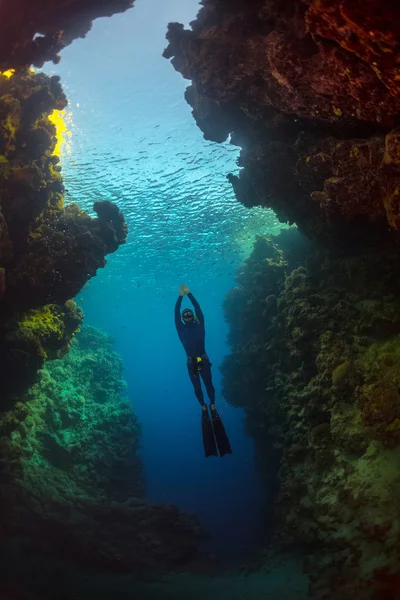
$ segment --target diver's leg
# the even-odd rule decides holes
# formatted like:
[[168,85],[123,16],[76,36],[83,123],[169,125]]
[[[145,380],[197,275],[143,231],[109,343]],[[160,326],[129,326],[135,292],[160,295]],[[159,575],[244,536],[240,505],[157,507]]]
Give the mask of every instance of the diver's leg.
[[201,371],[200,372],[205,385],[208,397],[210,401],[211,409],[215,408],[215,389],[212,382],[212,378],[211,367],[209,363],[205,362]]
[[191,364],[188,364],[188,373],[194,388],[195,394],[202,408],[201,418],[202,436],[205,456],[218,456],[218,452],[212,423],[207,406],[204,401],[201,385],[200,375],[194,375]]
[[203,367],[201,373],[207,392],[210,402],[211,413],[213,429],[219,452],[221,457],[227,454],[231,454],[232,452],[229,440],[226,433],[222,420],[215,407],[215,390],[212,381],[211,365],[206,362]]
[[188,373],[193,386],[195,394],[199,402],[203,409],[203,410],[207,409],[204,401],[203,392],[201,386],[201,381],[199,375],[194,375],[191,364],[187,364],[188,369]]

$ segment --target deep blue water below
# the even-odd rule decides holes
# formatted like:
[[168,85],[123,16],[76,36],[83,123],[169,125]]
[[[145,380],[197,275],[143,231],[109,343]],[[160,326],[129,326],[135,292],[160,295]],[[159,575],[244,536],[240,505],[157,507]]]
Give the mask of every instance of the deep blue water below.
[[227,350],[225,341],[226,329],[220,301],[233,282],[227,277],[221,278],[216,287],[196,293],[206,317],[207,339],[207,350],[213,365],[213,377],[217,395],[217,403],[233,448],[233,456],[204,458],[200,425],[201,410],[187,374],[185,356],[175,330],[173,311],[176,298],[171,296],[168,303],[154,298],[149,302],[140,293],[133,297],[114,291],[108,282],[117,260],[108,269],[107,282],[103,282],[101,273],[82,297],[88,323],[104,329],[115,338],[117,350],[123,359],[130,398],[143,426],[142,451],[146,473],[148,499],[155,502],[175,503],[185,510],[196,513],[212,535],[208,545],[212,551],[238,558],[247,552],[257,540],[260,517],[261,494],[254,466],[254,453],[252,440],[243,433],[243,411],[229,406],[220,395],[221,379],[218,366]]

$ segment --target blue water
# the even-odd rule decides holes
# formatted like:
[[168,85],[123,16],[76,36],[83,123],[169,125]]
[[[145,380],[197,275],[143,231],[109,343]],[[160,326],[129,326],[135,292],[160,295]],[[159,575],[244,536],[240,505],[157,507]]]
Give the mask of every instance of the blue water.
[[[110,257],[106,269],[100,271],[77,298],[85,313],[87,323],[104,329],[115,338],[116,348],[123,358],[129,396],[143,426],[142,448],[147,484],[147,496],[150,501],[175,503],[185,510],[196,513],[211,535],[208,545],[210,551],[234,558],[241,558],[257,543],[261,514],[261,492],[254,464],[253,444],[243,431],[243,411],[229,407],[221,396],[220,362],[228,351],[222,304],[225,295],[234,284],[235,269],[249,253],[256,233],[276,232],[278,225],[272,213],[259,209],[247,210],[238,203],[225,176],[230,171],[236,171],[237,148],[228,144],[218,145],[204,140],[183,97],[186,82],[161,55],[166,43],[164,38],[168,21],[189,22],[197,13],[197,2],[189,0],[137,0],[134,9],[122,15],[96,21],[87,39],[77,41],[63,52],[61,64],[45,67],[47,73],[60,75],[70,102],[69,113],[72,135],[61,156],[67,201],[76,201],[89,210],[96,199],[110,199],[118,203],[125,215],[130,231],[127,244]],[[212,361],[217,403],[232,444],[233,456],[204,459],[200,432],[200,409],[187,376],[185,357],[174,328],[173,311],[180,283],[188,284],[200,303],[206,318],[207,350]]]

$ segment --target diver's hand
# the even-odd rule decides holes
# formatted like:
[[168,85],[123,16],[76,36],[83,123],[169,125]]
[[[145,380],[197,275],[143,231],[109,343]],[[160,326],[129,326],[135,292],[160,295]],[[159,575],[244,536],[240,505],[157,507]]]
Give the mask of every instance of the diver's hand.
[[183,283],[180,287],[179,291],[179,295],[182,296],[186,295],[186,294],[190,293],[190,291],[189,287],[184,284]]

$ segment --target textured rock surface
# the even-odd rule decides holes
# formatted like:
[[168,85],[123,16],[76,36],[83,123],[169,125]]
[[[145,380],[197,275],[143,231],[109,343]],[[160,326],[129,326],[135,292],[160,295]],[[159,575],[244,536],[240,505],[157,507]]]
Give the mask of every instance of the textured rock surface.
[[[260,237],[251,256],[237,276],[238,286],[231,291],[225,302],[225,312],[231,327],[230,341],[233,350],[223,366],[225,395],[231,403],[246,408],[248,430],[255,438],[264,477],[277,488],[275,521],[277,537],[284,547],[300,549],[305,555],[313,599],[394,598],[400,574],[399,502],[400,498],[400,369],[400,294],[398,272],[400,249],[398,245],[382,246],[380,254],[367,245],[346,256],[315,250],[293,230],[274,239]],[[279,464],[274,478],[270,469]]]
[[[58,158],[54,154],[57,139],[55,127],[48,117],[66,106],[66,100],[58,79],[26,71],[11,77],[0,76],[0,263],[2,278],[0,301],[0,362],[6,367],[2,376],[2,397],[0,403],[4,405],[5,394],[12,390],[14,385],[31,384],[36,369],[42,365],[46,356],[40,349],[42,333],[47,336],[46,306],[50,304],[61,319],[65,316],[69,323],[65,323],[64,334],[53,336],[51,342],[52,351],[48,356],[57,357],[57,351],[64,353],[73,330],[63,304],[76,295],[90,277],[94,276],[98,268],[105,267],[105,255],[116,250],[126,241],[127,229],[122,215],[117,207],[108,201],[97,202],[93,206],[98,218],[92,218],[75,204],[63,208],[63,187]],[[14,335],[11,328],[31,317],[31,310],[35,310],[35,328],[38,344],[24,339],[20,330]],[[75,330],[81,319],[81,315],[75,322]]]
[[30,539],[31,548],[57,556],[77,560],[81,563],[116,570],[131,570],[180,567],[195,557],[202,534],[194,519],[181,514],[176,507],[149,505],[144,499],[144,482],[141,462],[137,454],[141,429],[125,395],[121,359],[113,352],[110,338],[92,327],[84,327],[72,344],[70,352],[64,358],[47,362],[41,371],[39,379],[11,410],[0,415],[0,475],[2,483],[0,493],[0,536],[3,540],[21,533]]
[[93,20],[98,17],[110,16],[115,13],[124,11],[133,6],[134,0],[86,0],[82,2],[78,0],[25,0],[17,0],[13,2],[2,2],[0,8],[0,18],[2,25],[2,34],[0,44],[0,70],[33,65],[41,67],[45,61],[51,60],[55,62],[59,61],[58,53],[75,39],[80,37],[84,37],[91,27]]
[[248,206],[258,205],[272,207],[282,220],[297,223],[306,234],[325,239],[327,234],[335,235],[339,223],[342,238],[348,229],[350,239],[354,234],[354,228],[372,223],[399,229],[399,187],[398,130],[400,111],[399,62],[400,52],[398,27],[400,8],[392,2],[382,8],[377,0],[366,1],[330,0],[305,2],[276,0],[248,2],[244,0],[229,2],[218,0],[203,0],[203,6],[190,31],[177,24],[170,24],[168,35],[169,45],[165,53],[179,72],[193,82],[185,95],[206,138],[221,142],[232,133],[232,142],[243,147],[239,162],[243,169],[238,176],[229,176],[238,199]]
[[71,340],[83,320],[83,313],[71,299],[62,305],[49,304],[42,307],[13,315],[0,329],[0,361],[2,366],[1,397],[0,408],[6,410],[30,384],[34,383],[38,369],[42,368],[46,360],[59,358],[69,350]]
[[302,232],[330,247],[324,251],[283,234],[278,240],[260,238],[225,303],[232,350],[224,365],[225,393],[231,403],[246,408],[248,430],[256,441],[261,473],[269,494],[266,511],[276,499],[275,526],[280,545],[305,553],[313,598],[320,600],[397,598],[400,578],[399,498],[400,492],[399,446],[400,442],[399,361],[399,282],[400,177],[399,162],[400,72],[400,7],[394,2],[383,5],[376,0],[274,0],[236,1],[205,0],[190,32],[177,23],[169,25],[168,46],[164,54],[191,84],[185,96],[206,139],[222,142],[231,134],[231,142],[241,147],[239,175],[228,175],[239,200],[247,206],[259,205],[273,208],[281,220],[297,224]]

